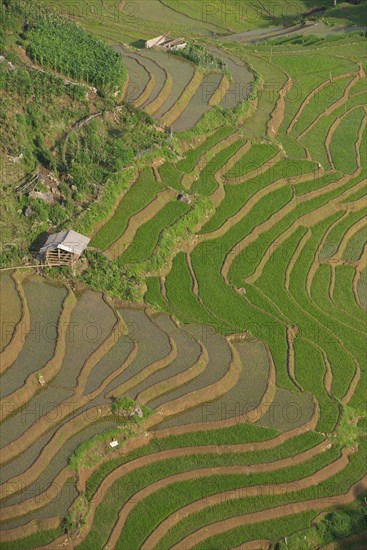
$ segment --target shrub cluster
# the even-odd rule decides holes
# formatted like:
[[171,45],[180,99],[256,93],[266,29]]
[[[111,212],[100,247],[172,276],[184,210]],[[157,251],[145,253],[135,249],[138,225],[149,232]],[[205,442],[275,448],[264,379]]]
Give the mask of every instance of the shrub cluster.
[[137,300],[139,297],[139,286],[141,282],[140,277],[135,273],[127,268],[121,267],[114,261],[111,261],[101,253],[96,251],[87,251],[86,256],[88,260],[88,268],[83,273],[79,275],[79,279],[97,290],[105,291],[112,295],[124,300]]

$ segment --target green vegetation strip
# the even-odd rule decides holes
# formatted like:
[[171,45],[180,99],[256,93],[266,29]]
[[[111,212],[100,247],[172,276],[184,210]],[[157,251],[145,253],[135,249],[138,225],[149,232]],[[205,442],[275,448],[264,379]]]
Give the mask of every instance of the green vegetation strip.
[[351,174],[357,169],[356,150],[356,145],[358,137],[358,133],[362,122],[366,115],[365,110],[361,107],[350,112],[342,121],[336,130],[331,140],[330,149],[331,155],[336,169],[341,171],[346,174]]
[[[331,478],[305,490],[292,492],[282,496],[269,495],[245,498],[241,498],[240,491],[238,499],[225,501],[221,504],[206,508],[192,517],[186,518],[171,530],[169,534],[163,539],[160,542],[156,550],[164,550],[172,547],[174,543],[180,541],[189,534],[205,526],[209,528],[211,523],[233,517],[262,510],[270,509],[285,503],[298,502],[311,499],[336,496],[347,491],[351,485],[361,479],[365,473],[366,447],[366,443],[364,440],[361,451],[351,456],[349,465],[342,471]],[[319,457],[320,462],[325,461],[325,457]],[[292,470],[296,476],[297,466]],[[304,464],[299,468],[303,470]],[[283,472],[279,472],[280,476]]]
[[148,260],[152,255],[159,241],[163,231],[172,225],[189,210],[189,206],[180,202],[170,202],[151,220],[140,227],[132,243],[123,254],[120,259],[120,263],[139,263]]
[[225,139],[235,131],[235,128],[230,126],[225,126],[215,131],[215,133],[205,139],[203,143],[197,147],[191,149],[185,154],[185,158],[179,161],[176,165],[179,170],[188,174],[193,171],[197,163],[202,156],[209,151],[216,145],[221,141]]
[[41,546],[45,546],[51,543],[63,534],[63,529],[60,527],[56,529],[46,530],[38,530],[33,534],[29,536],[12,541],[1,541],[1,550],[29,550],[33,548],[38,548]]
[[64,18],[52,17],[47,13],[40,10],[38,5],[34,12],[30,4],[25,4],[27,11],[27,17],[29,29],[27,35],[29,42],[27,53],[37,62],[45,67],[49,67],[69,76],[89,83],[100,88],[105,88],[113,90],[122,85],[126,79],[126,75],[121,56],[115,52],[103,42],[91,35],[87,34],[74,23]]
[[[291,440],[276,448],[259,452],[239,453],[216,455],[207,454],[177,457],[176,459],[167,459],[139,469],[124,476],[114,484],[97,510],[91,531],[81,545],[79,549],[88,548],[89,540],[95,540],[96,548],[103,544],[105,537],[109,535],[110,520],[106,526],[106,513],[107,509],[114,510],[116,515],[121,505],[140,489],[158,480],[177,473],[194,469],[234,464],[258,464],[264,462],[271,462],[293,454],[297,454],[315,445],[323,439],[320,435],[310,433]],[[91,496],[90,489],[98,483],[110,472],[122,464],[130,461],[141,456],[145,456],[155,450],[163,450],[167,444],[170,449],[173,440],[161,440],[156,443],[152,441],[149,445],[139,449],[128,455],[105,464],[101,468],[95,475],[88,480],[87,497]],[[240,432],[235,428],[228,430],[220,430],[222,443],[224,434],[228,443],[232,440],[233,436],[237,439]],[[207,434],[206,444],[216,444],[215,431]],[[246,434],[248,427],[242,427],[242,433]],[[256,437],[262,437],[267,431],[263,431]],[[193,436],[195,442],[196,434],[189,434],[184,437]],[[255,433],[255,429],[250,426],[250,432]],[[254,480],[255,476],[251,476],[251,485]],[[222,476],[224,484],[227,476]],[[210,484],[215,493],[215,485]],[[327,452],[325,460],[329,460]],[[199,445],[203,444],[200,437]],[[335,455],[340,451],[335,450]]]
[[[127,519],[122,533],[116,548],[120,550],[131,548],[140,548],[149,533],[166,518],[171,514],[194,501],[207,497],[210,506],[210,496],[223,492],[238,491],[238,497],[248,487],[267,484],[271,485],[294,482],[297,488],[297,480],[311,475],[338,458],[340,452],[339,448],[334,448],[304,463],[281,470],[275,470],[270,473],[265,473],[248,475],[238,474],[217,475],[207,478],[200,478],[174,483],[166,488],[161,489],[139,502]],[[177,530],[175,525],[166,537],[157,545],[160,550],[169,550],[176,541],[172,535]],[[196,515],[183,519],[186,529],[190,529],[190,519],[194,524]],[[267,497],[259,496],[264,505]],[[223,502],[222,506],[225,510],[227,502]],[[137,524],[143,527],[137,530]],[[205,506],[202,511],[207,510]]]
[[221,151],[216,155],[211,160],[204,168],[199,177],[192,187],[192,191],[207,196],[211,195],[215,191],[218,186],[218,184],[214,177],[214,174],[225,165],[236,152],[242,147],[244,143],[242,139],[240,139],[225,149]]
[[127,192],[123,197],[112,219],[106,223],[92,240],[91,245],[101,249],[105,250],[121,237],[127,226],[130,218],[151,202],[159,191],[163,190],[162,184],[156,182],[151,168],[148,167],[143,169],[138,179]]
[[250,172],[262,167],[267,162],[271,160],[280,150],[273,144],[258,144],[254,143],[249,152],[242,157],[231,170],[226,173],[226,179],[233,178],[240,178]]

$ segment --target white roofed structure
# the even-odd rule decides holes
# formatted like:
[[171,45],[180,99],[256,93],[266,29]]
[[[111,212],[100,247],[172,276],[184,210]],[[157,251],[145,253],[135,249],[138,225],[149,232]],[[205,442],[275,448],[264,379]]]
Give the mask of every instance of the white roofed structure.
[[188,45],[183,38],[177,38],[175,39],[171,38],[167,35],[161,35],[145,42],[145,47],[148,49],[155,48],[162,49],[168,51],[173,50],[171,51],[176,51],[184,49]]
[[87,247],[90,241],[90,239],[72,230],[68,230],[50,235],[47,240],[44,246],[41,248],[39,253],[41,261],[49,265],[72,265],[82,254]]

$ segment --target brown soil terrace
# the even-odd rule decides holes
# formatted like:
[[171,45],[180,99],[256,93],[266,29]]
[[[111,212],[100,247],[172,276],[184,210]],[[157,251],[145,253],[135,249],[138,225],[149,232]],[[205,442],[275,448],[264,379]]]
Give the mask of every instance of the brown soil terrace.
[[280,91],[278,100],[274,109],[270,116],[271,117],[268,123],[267,130],[267,135],[273,138],[277,136],[280,128],[283,122],[285,114],[286,102],[286,97],[292,89],[293,85],[293,81],[291,77],[287,74],[287,80],[284,86]]

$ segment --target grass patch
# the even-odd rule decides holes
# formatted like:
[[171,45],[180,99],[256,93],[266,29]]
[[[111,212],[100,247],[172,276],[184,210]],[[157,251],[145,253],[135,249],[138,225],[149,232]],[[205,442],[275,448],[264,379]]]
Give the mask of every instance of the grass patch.
[[129,189],[122,199],[114,215],[101,229],[93,239],[91,243],[92,246],[105,250],[112,244],[121,237],[127,226],[130,218],[149,204],[154,198],[159,191],[163,190],[162,184],[156,182],[151,168],[145,167],[141,173],[138,179]]
[[12,541],[2,541],[1,546],[2,550],[29,550],[33,548],[37,548],[51,543],[63,534],[63,529],[59,527],[55,529],[45,530],[38,530],[33,534],[23,538]]
[[357,168],[356,149],[356,145],[358,137],[358,133],[365,115],[365,110],[362,108],[357,108],[349,113],[342,121],[336,130],[331,140],[330,149],[331,155],[336,169],[341,171],[346,174],[352,174]]
[[233,168],[226,173],[226,179],[240,178],[253,171],[262,167],[266,163],[270,161],[280,151],[274,144],[258,144],[254,143],[249,152],[244,155],[236,164]]
[[202,156],[209,151],[216,145],[221,141],[225,139],[235,131],[235,128],[231,126],[225,126],[218,129],[213,134],[206,138],[204,142],[197,147],[191,149],[185,154],[185,158],[179,161],[175,166],[180,170],[188,174],[193,171],[197,163]]
[[159,168],[159,172],[161,176],[163,183],[168,187],[179,190],[182,190],[181,180],[183,173],[177,169],[175,165],[174,165],[169,162],[167,162]]
[[[124,531],[116,547],[120,550],[131,548],[139,548],[146,537],[162,520],[180,508],[196,500],[207,497],[210,504],[210,496],[222,492],[238,490],[239,497],[243,488],[253,486],[267,484],[289,483],[310,475],[337,458],[340,452],[338,448],[334,448],[304,463],[290,467],[285,470],[275,470],[269,473],[246,475],[237,474],[219,475],[203,479],[199,477],[197,479],[173,484],[156,492],[137,505],[126,521]],[[197,527],[196,518],[211,509],[204,506],[202,511],[184,519],[177,525],[172,528],[169,533],[157,545],[158,550],[167,550],[182,538],[184,531],[190,532]],[[142,531],[135,528],[139,517],[144,527]],[[266,497],[258,497],[265,504]],[[214,507],[219,511],[222,505]],[[227,503],[223,502],[223,510]]]
[[164,231],[171,226],[189,210],[189,206],[181,202],[170,202],[162,208],[162,210],[151,220],[140,227],[133,241],[120,258],[119,264],[138,263],[143,262],[151,258],[154,251],[158,245]]
[[204,168],[200,174],[199,179],[192,185],[192,191],[206,196],[210,196],[215,191],[218,186],[218,184],[214,176],[216,172],[224,166],[231,158],[244,144],[243,140],[238,140],[225,149],[221,151],[210,160],[210,161]]

